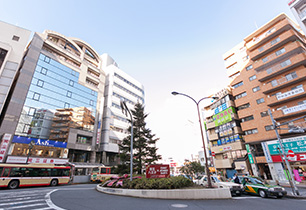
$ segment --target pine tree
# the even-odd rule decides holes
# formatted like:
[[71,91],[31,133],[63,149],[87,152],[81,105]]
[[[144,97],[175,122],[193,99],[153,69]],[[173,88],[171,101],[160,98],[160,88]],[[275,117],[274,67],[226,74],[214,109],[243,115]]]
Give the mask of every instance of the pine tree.
[[[157,154],[156,142],[160,139],[155,137],[155,134],[152,134],[150,129],[146,128],[146,124],[145,120],[148,115],[144,113],[144,107],[141,103],[137,103],[134,108],[135,109],[131,111],[133,118],[133,171],[137,171],[140,175],[145,165],[149,164],[153,164],[160,159],[161,159],[161,155]],[[129,127],[128,130],[130,134],[125,138],[123,140],[121,145],[119,145],[120,154],[119,155],[122,165],[120,165],[120,169],[128,169],[130,165],[130,155],[131,133],[131,127]]]

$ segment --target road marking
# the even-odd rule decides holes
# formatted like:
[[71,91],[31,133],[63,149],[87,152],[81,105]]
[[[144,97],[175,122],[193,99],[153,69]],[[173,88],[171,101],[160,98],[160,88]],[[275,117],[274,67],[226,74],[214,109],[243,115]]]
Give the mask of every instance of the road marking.
[[45,199],[46,202],[49,207],[54,209],[57,210],[66,210],[57,206],[51,201],[51,196],[50,198],[51,193],[52,193],[58,190],[59,189],[56,189],[46,194]]
[[26,203],[30,203],[40,201],[46,201],[43,199],[36,199],[34,200],[23,201],[17,202],[5,203],[1,203],[0,206],[11,205],[16,205]]
[[261,197],[232,197],[232,199],[258,199]]
[[46,207],[44,208],[32,209],[33,210],[54,210],[50,207]]
[[172,204],[171,206],[175,208],[187,208],[188,206],[189,205],[181,204]]
[[13,209],[26,208],[36,206],[47,205],[44,203],[39,203],[37,204],[25,205],[12,207],[6,208],[4,209],[7,210]]

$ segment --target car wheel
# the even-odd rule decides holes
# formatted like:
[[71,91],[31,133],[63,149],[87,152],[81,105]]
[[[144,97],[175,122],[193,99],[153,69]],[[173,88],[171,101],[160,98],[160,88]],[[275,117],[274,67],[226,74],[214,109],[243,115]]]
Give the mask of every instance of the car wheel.
[[57,179],[54,179],[50,182],[50,186],[57,186],[58,182],[58,180]]
[[241,196],[241,193],[236,193],[236,196]]
[[14,189],[18,188],[19,184],[19,181],[17,180],[14,180],[10,181],[10,183],[8,185],[9,190],[10,189]]
[[263,190],[259,190],[259,193],[260,197],[265,198],[267,197],[266,192]]
[[277,196],[277,198],[283,198],[283,196]]

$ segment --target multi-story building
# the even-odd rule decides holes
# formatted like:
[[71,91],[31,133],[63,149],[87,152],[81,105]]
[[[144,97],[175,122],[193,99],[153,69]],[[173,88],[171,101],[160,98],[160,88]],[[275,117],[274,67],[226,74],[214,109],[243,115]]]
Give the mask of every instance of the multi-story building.
[[290,0],[288,3],[288,7],[289,5],[290,9],[294,16],[301,28],[305,35],[306,33],[306,0]]
[[[24,51],[28,43],[31,32],[30,31],[7,23],[0,21],[0,32],[1,30],[0,39],[0,123],[3,118],[7,104],[6,104],[9,99],[9,95],[11,88],[14,84],[13,83],[17,73],[23,57]],[[5,140],[5,141],[0,142],[0,162],[3,162],[9,145],[6,139],[10,137],[9,134]],[[24,119],[25,121],[28,119]]]
[[240,121],[237,116],[233,97],[230,88],[225,88],[214,95],[219,98],[211,104],[205,107],[205,118],[207,130],[207,136],[209,140],[211,151],[215,154],[215,158],[214,163],[217,171],[227,175],[227,177],[232,177],[235,172],[246,174],[249,172],[250,166],[247,159],[247,153],[245,149],[244,142],[241,135],[242,131],[240,127]]
[[142,84],[124,72],[120,69],[115,61],[107,54],[102,54],[103,65],[103,69],[106,73],[105,96],[104,109],[102,129],[102,140],[101,149],[102,151],[101,156],[102,162],[108,163],[110,165],[118,163],[116,158],[116,154],[118,154],[119,149],[118,145],[129,133],[127,129],[129,128],[130,124],[129,120],[130,116],[124,115],[120,106],[120,100],[124,99],[126,103],[130,110],[132,110],[137,102],[144,104],[144,88]]
[[[267,179],[272,179],[280,181],[285,180],[284,170],[280,156],[279,147],[276,134],[268,110],[270,109],[273,117],[277,124],[287,123],[278,131],[283,139],[287,152],[289,148],[295,151],[299,157],[305,152],[303,147],[306,136],[300,133],[292,133],[292,128],[305,128],[305,117],[292,122],[290,121],[306,114],[305,98],[306,72],[305,66],[306,62],[305,45],[305,38],[298,26],[284,14],[281,14],[245,38],[244,41],[250,61],[240,73],[230,84],[233,88],[232,92],[238,112],[239,119],[242,120],[241,127],[244,133],[244,137],[253,171],[254,175],[259,175]],[[305,170],[306,163],[302,160],[293,164],[295,169]]]

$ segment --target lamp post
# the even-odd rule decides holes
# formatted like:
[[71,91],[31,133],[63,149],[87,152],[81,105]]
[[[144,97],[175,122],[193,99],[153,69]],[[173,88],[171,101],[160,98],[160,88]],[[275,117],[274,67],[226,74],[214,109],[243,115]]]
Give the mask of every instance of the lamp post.
[[27,155],[26,164],[28,163],[29,156],[31,155],[31,151],[35,144],[35,142],[33,139],[29,144],[29,151]]
[[123,113],[125,112],[126,117],[128,112],[129,113],[131,121],[131,135],[130,152],[130,181],[132,181],[133,169],[133,117],[131,113],[126,104],[125,100],[122,97],[120,100],[120,105]]
[[199,100],[198,102],[194,99],[188,95],[182,93],[174,92],[176,91],[172,92],[172,95],[181,95],[190,98],[196,104],[197,108],[198,115],[199,119],[201,133],[203,146],[204,152],[205,161],[205,165],[208,181],[208,187],[211,188],[212,188],[212,185],[210,175],[208,164],[207,154],[206,151],[205,142],[204,138],[202,125],[200,113],[199,108],[199,104],[202,100],[210,98],[214,99],[218,99],[218,97],[205,97]]
[[283,146],[282,139],[281,139],[277,129],[277,128],[281,125],[277,126],[274,119],[272,115],[272,113],[270,109],[268,109],[269,114],[271,118],[273,126],[274,129],[279,143],[281,148],[280,149],[281,152],[284,157],[285,161],[290,177],[290,178],[288,177],[289,182],[292,187],[292,190],[295,195],[299,195],[299,191],[295,184],[295,182],[293,178],[291,167],[287,157]]

